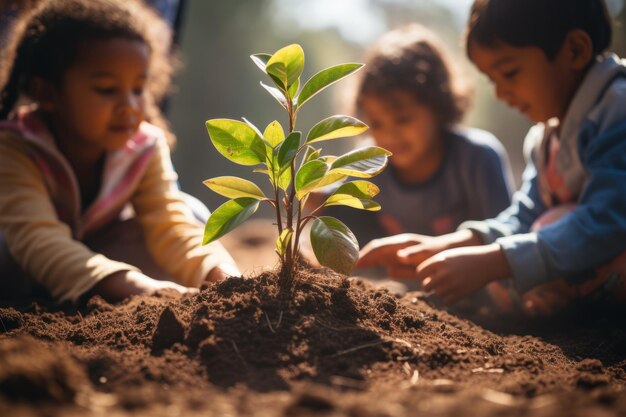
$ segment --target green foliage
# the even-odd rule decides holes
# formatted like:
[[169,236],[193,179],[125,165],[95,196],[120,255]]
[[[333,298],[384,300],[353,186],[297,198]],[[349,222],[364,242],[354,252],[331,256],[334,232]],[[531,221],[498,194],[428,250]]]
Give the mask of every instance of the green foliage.
[[300,235],[305,225],[312,220],[310,237],[313,250],[320,263],[340,273],[349,274],[358,257],[358,244],[352,232],[340,221],[331,217],[315,215],[325,206],[342,205],[364,210],[375,211],[380,209],[380,205],[371,199],[380,192],[377,186],[365,180],[357,180],[340,184],[324,203],[305,214],[305,203],[311,193],[333,184],[343,182],[349,177],[370,178],[381,172],[387,164],[389,152],[379,147],[363,147],[340,156],[324,155],[311,144],[323,141],[356,136],[366,131],[368,127],[358,119],[343,115],[333,115],[321,121],[310,129],[304,140],[301,132],[295,129],[297,114],[301,107],[324,89],[361,68],[362,64],[351,63],[338,65],[322,70],[309,79],[300,90],[305,58],[301,45],[291,44],[272,54],[255,54],[250,58],[269,78],[274,85],[260,84],[287,112],[289,123],[287,131],[278,121],[270,122],[263,132],[247,120],[212,119],[205,122],[212,143],[221,154],[234,163],[258,167],[253,171],[266,174],[274,192],[268,197],[254,182],[231,176],[224,176],[205,180],[204,184],[213,191],[230,199],[212,213],[205,227],[204,244],[218,239],[245,221],[255,212],[262,201],[274,207],[279,235],[276,244],[277,253],[281,256],[283,271],[291,274],[297,261]]

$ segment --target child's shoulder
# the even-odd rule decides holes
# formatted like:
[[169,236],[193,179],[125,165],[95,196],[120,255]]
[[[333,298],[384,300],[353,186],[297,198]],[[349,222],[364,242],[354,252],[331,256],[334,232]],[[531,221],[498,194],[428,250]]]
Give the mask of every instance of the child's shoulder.
[[592,108],[588,111],[586,120],[594,124],[599,132],[604,131],[626,120],[626,61],[617,57],[616,55],[610,55],[595,66],[589,75],[591,87],[588,90],[596,93],[587,99],[594,100]]
[[451,133],[450,138],[454,148],[456,148],[460,154],[469,156],[492,155],[501,155],[505,153],[504,147],[498,138],[493,134],[487,131],[481,129],[468,127],[455,128]]

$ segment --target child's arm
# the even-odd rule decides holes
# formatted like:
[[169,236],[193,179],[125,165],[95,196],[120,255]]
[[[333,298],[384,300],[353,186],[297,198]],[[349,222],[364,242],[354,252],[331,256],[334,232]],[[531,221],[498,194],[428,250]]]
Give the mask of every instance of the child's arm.
[[534,150],[538,142],[542,140],[544,129],[538,125],[530,129],[524,142],[524,146],[527,164],[522,176],[522,184],[520,188],[513,196],[511,205],[494,218],[481,221],[468,221],[461,224],[458,229],[470,229],[478,233],[485,244],[493,243],[500,237],[529,232],[530,228],[534,222],[546,209],[540,195],[536,168]]
[[177,175],[172,166],[169,149],[165,140],[162,136],[158,141],[157,150],[151,160],[132,200],[138,219],[144,232],[148,249],[161,268],[176,279],[179,284],[196,288],[206,281],[217,281],[223,279],[226,275],[238,272],[235,262],[219,241],[202,246],[203,226],[194,216],[190,208],[186,204],[176,183]]

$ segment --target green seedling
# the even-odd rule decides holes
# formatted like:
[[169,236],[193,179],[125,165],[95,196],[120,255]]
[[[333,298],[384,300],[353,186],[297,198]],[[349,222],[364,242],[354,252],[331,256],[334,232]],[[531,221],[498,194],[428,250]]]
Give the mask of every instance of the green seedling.
[[[272,188],[271,195],[267,195],[252,181],[232,176],[222,176],[206,180],[204,184],[213,191],[230,199],[214,211],[206,223],[203,244],[207,244],[225,235],[251,217],[263,201],[270,204],[275,212],[278,231],[276,250],[281,260],[281,277],[290,285],[298,261],[300,236],[305,226],[311,220],[310,239],[313,251],[320,264],[343,274],[349,274],[358,258],[359,249],[357,240],[345,224],[332,217],[315,215],[325,206],[342,205],[364,210],[377,211],[381,206],[371,199],[380,191],[376,185],[363,179],[378,175],[386,166],[390,152],[377,146],[362,147],[340,156],[323,155],[314,143],[359,135],[368,129],[366,124],[355,118],[343,115],[333,115],[314,125],[306,136],[296,129],[297,116],[302,107],[321,91],[337,81],[359,70],[364,64],[352,63],[336,65],[318,72],[300,88],[300,80],[304,65],[304,52],[300,45],[292,44],[272,54],[255,54],[250,58],[270,79],[273,85],[261,84],[276,100],[287,113],[289,126],[287,132],[278,121],[273,121],[262,131],[248,120],[212,119],[205,122],[211,141],[219,153],[236,164],[256,167],[253,171],[267,175]],[[333,184],[340,184],[321,205],[307,214],[303,211],[310,194]],[[358,178],[348,182],[349,177]]]

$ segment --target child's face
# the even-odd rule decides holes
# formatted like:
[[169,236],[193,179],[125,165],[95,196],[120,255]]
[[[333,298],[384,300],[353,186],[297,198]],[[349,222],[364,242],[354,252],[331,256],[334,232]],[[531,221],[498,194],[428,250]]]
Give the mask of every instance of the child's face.
[[363,97],[361,104],[372,134],[377,144],[393,153],[390,162],[397,170],[410,170],[432,154],[433,150],[441,145],[439,135],[439,125],[437,117],[430,108],[417,101],[409,92],[397,90],[383,96],[373,95],[367,95]]
[[475,43],[470,44],[470,56],[473,63],[493,82],[497,98],[511,107],[516,109],[535,122],[544,122],[551,118],[556,117],[562,119],[566,111],[573,89],[572,73],[564,53],[560,51],[551,61],[539,47],[514,47],[504,44],[487,48]]
[[56,88],[52,105],[52,113],[58,139],[66,146],[95,151],[107,151],[121,148],[136,131],[144,117],[144,85],[146,80],[149,62],[149,49],[144,43],[120,38],[105,40],[94,40],[83,43],[78,49],[78,61],[66,71],[60,87]]

